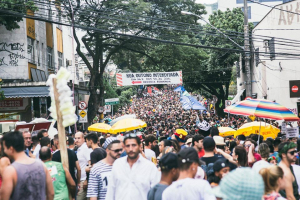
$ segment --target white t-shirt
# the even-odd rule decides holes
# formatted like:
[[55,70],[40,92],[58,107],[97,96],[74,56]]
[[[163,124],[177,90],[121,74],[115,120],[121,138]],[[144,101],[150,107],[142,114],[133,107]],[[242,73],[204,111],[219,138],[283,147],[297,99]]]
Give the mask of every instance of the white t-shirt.
[[145,149],[145,154],[146,158],[150,161],[152,161],[152,157],[156,158],[156,155],[154,151],[150,149]]
[[268,162],[264,160],[260,160],[260,161],[255,162],[252,168],[255,172],[259,173],[260,170],[264,168],[267,168],[271,166],[269,162],[268,164]]
[[190,200],[194,199],[201,200],[216,200],[216,197],[213,195],[212,190],[209,184],[206,180],[186,178],[186,179],[179,180],[174,182],[167,188],[165,190],[162,195],[162,200],[175,200],[173,199],[180,200]]

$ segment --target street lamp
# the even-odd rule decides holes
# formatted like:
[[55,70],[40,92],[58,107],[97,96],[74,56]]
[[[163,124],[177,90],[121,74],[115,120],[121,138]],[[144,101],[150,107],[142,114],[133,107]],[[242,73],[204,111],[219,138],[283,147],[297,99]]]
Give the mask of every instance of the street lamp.
[[244,47],[243,47],[238,44],[228,36],[217,28],[204,19],[202,16],[194,14],[194,13],[186,11],[181,11],[181,14],[184,15],[190,15],[198,17],[200,19],[209,25],[213,28],[218,32],[228,39],[240,48],[244,50]]

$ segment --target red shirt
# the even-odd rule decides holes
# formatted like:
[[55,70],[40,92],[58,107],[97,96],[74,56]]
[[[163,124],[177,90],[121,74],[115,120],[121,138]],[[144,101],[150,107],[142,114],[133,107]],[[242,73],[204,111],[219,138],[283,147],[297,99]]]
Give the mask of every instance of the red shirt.
[[205,152],[203,148],[202,147],[201,151],[198,151],[198,157],[200,158],[204,156],[205,154]]

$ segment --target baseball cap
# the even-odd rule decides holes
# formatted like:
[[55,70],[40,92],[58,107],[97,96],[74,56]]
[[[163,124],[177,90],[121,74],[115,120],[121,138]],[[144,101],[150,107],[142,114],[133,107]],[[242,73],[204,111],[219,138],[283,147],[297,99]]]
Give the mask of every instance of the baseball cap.
[[176,154],[172,153],[168,153],[164,155],[160,158],[159,163],[159,165],[162,170],[169,170],[173,168],[178,168],[178,156]]
[[229,167],[229,161],[226,159],[219,159],[213,164],[213,168],[214,172],[218,172],[222,169],[226,167]]
[[182,163],[191,162],[195,162],[199,163],[199,159],[197,151],[193,148],[192,147],[189,147],[182,149],[178,154],[179,161]]
[[104,143],[103,148],[106,149],[109,144],[114,141],[118,139],[115,137],[110,137],[106,139]]
[[257,173],[250,168],[248,167],[244,167],[246,168],[239,168],[231,172],[222,179],[218,187],[213,188],[213,192],[215,196],[223,199],[224,200],[256,200],[261,199],[264,193],[264,183],[262,177]]
[[220,136],[213,136],[214,142],[215,140],[216,145],[221,145],[219,146],[226,145],[225,141],[224,143],[224,138]]

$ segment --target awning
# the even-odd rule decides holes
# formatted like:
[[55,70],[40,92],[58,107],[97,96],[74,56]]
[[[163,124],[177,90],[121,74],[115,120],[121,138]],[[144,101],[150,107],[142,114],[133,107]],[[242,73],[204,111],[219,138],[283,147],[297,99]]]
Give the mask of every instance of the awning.
[[240,90],[237,94],[233,99],[232,101],[231,99],[231,105],[232,105],[240,100],[240,96],[242,95],[245,90],[246,89],[241,89],[243,90]]
[[17,87],[1,88],[0,91],[3,91],[6,98],[21,98],[40,97],[48,97],[49,95],[49,91],[47,86],[34,86],[30,87]]

